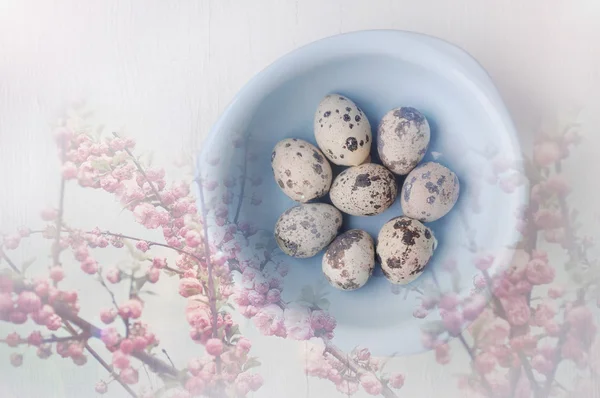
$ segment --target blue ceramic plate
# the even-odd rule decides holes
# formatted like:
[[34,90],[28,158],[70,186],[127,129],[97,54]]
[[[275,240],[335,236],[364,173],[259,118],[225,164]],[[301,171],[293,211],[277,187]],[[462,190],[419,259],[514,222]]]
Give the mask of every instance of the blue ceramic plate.
[[[412,316],[435,274],[442,289],[453,290],[463,298],[473,290],[473,279],[477,271],[472,264],[478,252],[498,253],[518,241],[516,213],[525,200],[525,185],[520,185],[509,195],[496,184],[486,182],[492,173],[491,159],[496,153],[512,160],[512,168],[519,168],[519,149],[516,134],[510,117],[490,78],[478,63],[464,51],[442,40],[418,34],[398,31],[363,31],[327,38],[308,45],[282,57],[251,80],[239,93],[217,122],[203,148],[199,161],[201,178],[205,181],[227,182],[225,191],[211,187],[205,190],[214,223],[216,208],[227,209],[227,222],[250,223],[270,234],[279,215],[296,204],[281,192],[273,178],[270,163],[271,150],[282,138],[300,138],[316,144],[312,126],[314,113],[320,100],[328,93],[339,93],[352,99],[366,114],[374,131],[381,117],[391,108],[410,105],[423,112],[430,122],[432,139],[424,161],[435,160],[455,171],[461,182],[461,194],[456,208],[441,220],[429,224],[439,241],[439,246],[425,273],[411,284],[403,287],[390,285],[378,269],[366,286],[354,292],[342,292],[328,286],[321,272],[322,253],[310,259],[295,259],[284,256],[277,248],[265,261],[288,262],[291,271],[285,278],[282,295],[285,301],[317,299],[337,319],[334,342],[345,350],[362,344],[378,355],[409,354],[422,351],[421,329],[439,317],[437,313],[422,319]],[[383,214],[372,217],[345,217],[343,229],[362,228],[375,238],[381,226],[390,219],[402,214],[399,200]],[[506,264],[507,254],[498,257],[490,273]],[[449,262],[457,263],[457,271],[449,274],[441,269]],[[374,142],[371,153],[378,163]],[[257,250],[263,252],[262,243]]]

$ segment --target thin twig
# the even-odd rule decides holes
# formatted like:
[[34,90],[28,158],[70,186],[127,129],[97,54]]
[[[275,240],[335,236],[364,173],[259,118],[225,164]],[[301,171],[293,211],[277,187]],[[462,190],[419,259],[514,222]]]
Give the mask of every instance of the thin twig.
[[[90,347],[87,341],[84,345],[85,348],[105,369],[132,397],[136,398],[137,396],[135,392],[126,384],[120,379],[119,375],[114,372],[112,368],[94,349]],[[67,320],[62,320],[66,328],[70,333],[75,334],[77,333],[75,329],[72,326]]]
[[20,275],[22,274],[21,272],[15,264],[5,253],[0,246],[0,257],[3,258],[14,272]]
[[[130,157],[132,161],[135,165],[137,169],[148,183],[160,204],[163,208],[167,209],[163,202],[161,197],[157,189],[148,177],[146,173],[141,165],[133,155],[133,154],[128,148],[124,148],[124,150]],[[120,138],[116,132],[113,132],[113,135],[118,138]]]
[[188,255],[196,259],[198,261],[202,263],[203,259],[194,254],[182,249],[177,248],[163,243],[152,241],[148,241],[148,240],[126,235],[117,233],[113,233],[109,231],[104,231],[99,233],[102,235],[106,235],[134,241],[142,241],[147,242],[149,246],[158,246],[166,248],[171,249],[180,253]]
[[[462,333],[458,335],[459,340],[467,352],[470,358],[474,366],[476,357],[473,350],[466,341]],[[490,397],[494,397],[494,392],[483,372],[478,371],[479,374],[480,372],[480,376],[482,384],[487,391]]]

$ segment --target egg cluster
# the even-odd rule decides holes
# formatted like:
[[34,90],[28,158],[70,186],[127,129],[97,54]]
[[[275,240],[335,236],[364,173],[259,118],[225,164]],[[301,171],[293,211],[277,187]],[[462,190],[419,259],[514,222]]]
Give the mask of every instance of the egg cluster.
[[[304,140],[293,138],[279,141],[272,152],[271,162],[275,180],[285,194],[300,204],[285,211],[279,218],[275,227],[275,238],[282,251],[288,255],[299,258],[312,257],[327,247],[322,260],[323,273],[331,285],[341,290],[356,290],[367,282],[374,269],[376,261],[380,263],[384,276],[393,284],[406,284],[418,277],[424,270],[438,243],[432,231],[422,223],[435,221],[448,213],[457,201],[460,188],[457,176],[443,165],[433,162],[419,164],[426,152],[430,142],[430,128],[427,119],[416,109],[409,107],[394,108],[383,116],[377,129],[377,151],[383,165],[372,163],[370,155],[372,140],[371,125],[362,110],[349,98],[336,94],[325,96],[318,106],[314,119],[314,133],[318,147]],[[375,243],[370,235],[363,230],[351,229],[337,236],[342,226],[342,212],[354,216],[372,216],[384,212],[394,203],[398,194],[404,215],[390,220],[382,226]],[[349,166],[335,177],[329,162],[341,166]],[[333,205],[314,202],[328,194]],[[405,177],[399,193],[395,174]]]

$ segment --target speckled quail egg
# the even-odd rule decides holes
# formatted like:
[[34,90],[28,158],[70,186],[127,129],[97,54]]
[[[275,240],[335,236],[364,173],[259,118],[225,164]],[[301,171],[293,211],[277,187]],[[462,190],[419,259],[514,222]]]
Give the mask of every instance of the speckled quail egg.
[[380,263],[385,276],[392,284],[406,284],[414,280],[423,272],[437,245],[437,242],[431,230],[418,221],[402,216],[388,221],[379,232],[376,249],[377,259]]
[[333,287],[343,290],[354,290],[360,288],[367,282],[373,271],[375,263],[374,254],[374,243],[372,238],[367,232],[357,229],[352,229],[340,235],[330,244],[325,253],[322,260],[322,269],[326,278]]
[[362,216],[368,216],[380,214],[392,205],[396,198],[397,192],[397,186],[394,175],[384,167],[377,164],[370,163],[348,168],[343,171],[335,178],[330,191],[330,198],[335,207],[344,212],[351,215]]
[[371,126],[367,118],[359,107],[351,100],[338,94],[327,95],[320,103],[314,118],[314,133],[318,145],[330,161],[337,165],[350,166],[362,164],[369,154],[372,140]]
[[329,190],[332,179],[332,170],[330,164],[319,149],[305,140],[295,139],[285,139],[277,143],[272,153],[271,159],[271,163],[274,176],[277,183],[284,193],[292,199],[299,202],[307,202],[313,199],[326,195]]
[[421,221],[428,222],[434,221],[439,219],[448,213],[456,203],[459,195],[460,187],[458,178],[453,172],[441,164],[434,162],[427,162],[412,170],[406,178],[401,191],[401,205],[404,215]]
[[321,203],[311,203],[309,204],[302,204],[291,208],[284,212],[276,222],[274,234],[278,245],[284,253],[293,257],[302,258],[307,258],[315,255],[329,244],[336,236],[342,224],[342,215],[337,209],[330,205]]
[[401,175],[406,175],[423,159],[430,141],[430,128],[427,120],[419,111],[414,108],[408,107],[394,108],[386,114],[381,121],[378,127],[378,136],[377,147],[380,158],[383,164],[392,172]]

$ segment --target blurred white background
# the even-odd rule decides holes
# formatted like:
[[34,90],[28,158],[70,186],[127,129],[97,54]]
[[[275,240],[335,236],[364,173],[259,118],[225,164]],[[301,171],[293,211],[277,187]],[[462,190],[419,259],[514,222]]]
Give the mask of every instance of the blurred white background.
[[[356,0],[293,0],[107,1],[0,1],[0,232],[11,232],[20,225],[38,225],[40,208],[55,206],[58,194],[58,163],[50,127],[72,101],[85,100],[98,121],[137,139],[139,150],[154,152],[155,164],[164,166],[175,179],[183,172],[173,164],[185,156],[192,156],[226,105],[248,79],[287,51],[323,37],[354,30],[388,28],[422,32],[445,39],[467,50],[489,71],[512,113],[526,145],[532,132],[550,128],[556,117],[577,118],[584,124],[584,141],[566,170],[574,186],[573,201],[589,221],[597,217],[596,205],[600,116],[600,3],[595,0],[562,1],[558,0],[503,1],[459,0],[452,1]],[[30,355],[21,369],[10,368],[5,347],[0,347],[0,397],[77,397],[93,395],[93,384],[106,373],[93,363],[81,368],[59,361],[42,361]],[[259,370],[267,381],[255,397],[333,396],[337,392],[331,382],[305,378],[299,358],[303,343],[278,340],[276,351],[270,338],[261,337],[242,321],[242,329],[255,343],[255,350],[263,364]],[[401,396],[458,396],[454,373],[468,372],[466,355],[457,349],[451,368],[437,365],[432,353],[395,360],[392,366],[408,374]],[[80,190],[69,190],[66,217],[80,225],[130,232],[133,224],[109,196],[82,194]],[[187,330],[178,329],[170,317],[183,315],[182,303],[168,298],[173,288],[166,282],[156,287],[162,293],[154,308],[152,325],[163,325],[158,334],[172,357],[187,350]],[[89,287],[87,300],[107,300],[102,291]],[[584,223],[592,235],[599,229],[597,221]],[[12,331],[0,324],[0,336]],[[30,246],[34,256],[41,248]],[[110,391],[120,397],[118,387]]]

